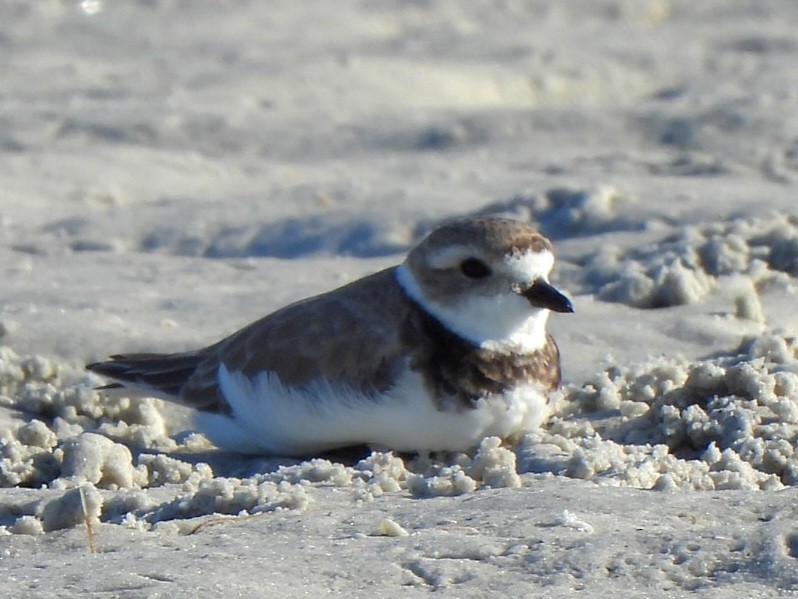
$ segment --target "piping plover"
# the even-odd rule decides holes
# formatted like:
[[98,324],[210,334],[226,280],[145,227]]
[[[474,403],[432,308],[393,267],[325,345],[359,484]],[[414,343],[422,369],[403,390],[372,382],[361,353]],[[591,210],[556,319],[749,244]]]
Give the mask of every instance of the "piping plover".
[[196,426],[219,447],[243,453],[305,455],[361,444],[402,451],[462,451],[474,446],[485,436],[507,437],[537,426],[549,416],[546,393],[560,384],[560,352],[545,327],[550,311],[573,312],[571,301],[547,281],[554,262],[551,242],[528,225],[508,219],[484,217],[459,220],[436,229],[411,250],[403,263],[324,294],[291,304],[257,321],[217,343],[197,351],[169,354],[124,354],[86,367],[119,382],[108,387],[131,386],[151,395],[182,402],[196,408]]

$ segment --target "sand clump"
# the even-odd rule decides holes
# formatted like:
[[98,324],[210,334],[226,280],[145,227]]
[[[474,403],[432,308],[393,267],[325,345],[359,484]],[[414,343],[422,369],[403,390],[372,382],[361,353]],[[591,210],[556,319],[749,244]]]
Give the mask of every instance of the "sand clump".
[[798,435],[798,373],[795,340],[772,334],[744,341],[738,355],[695,362],[662,358],[634,366],[610,368],[582,386],[566,389],[559,399],[559,413],[544,430],[527,435],[517,450],[520,470],[530,472],[550,472],[609,484],[666,490],[777,489],[798,484],[798,455],[794,450]]
[[593,234],[639,226],[623,218],[624,209],[633,203],[632,199],[613,186],[604,185],[587,189],[564,187],[553,188],[541,193],[534,192],[520,193],[509,200],[493,203],[479,211],[477,215],[487,215],[502,216],[536,224],[551,238],[558,238]]
[[[780,281],[789,285],[792,277],[798,276],[798,216],[778,214],[769,217],[741,218],[698,226],[685,226],[678,233],[649,245],[624,251],[610,244],[603,246],[600,251],[585,260],[582,279],[602,300],[624,303],[637,308],[655,308],[696,303],[717,289],[720,282],[730,278],[745,278],[756,292],[768,284]],[[763,318],[754,292],[740,293],[736,300],[737,312],[741,317],[760,322]]]

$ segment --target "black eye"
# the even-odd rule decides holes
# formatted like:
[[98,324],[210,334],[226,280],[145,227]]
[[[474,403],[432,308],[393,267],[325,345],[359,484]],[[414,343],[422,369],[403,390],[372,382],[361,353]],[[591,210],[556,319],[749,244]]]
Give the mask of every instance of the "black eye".
[[465,276],[471,279],[482,279],[488,277],[491,273],[490,268],[481,260],[474,258],[469,258],[460,263],[460,270]]

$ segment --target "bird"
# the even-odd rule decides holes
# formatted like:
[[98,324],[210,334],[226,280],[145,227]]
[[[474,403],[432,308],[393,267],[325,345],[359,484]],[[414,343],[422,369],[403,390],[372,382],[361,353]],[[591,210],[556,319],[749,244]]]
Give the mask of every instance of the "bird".
[[104,388],[120,388],[193,406],[196,428],[220,449],[238,453],[283,456],[309,456],[355,446],[411,453],[468,451],[489,435],[507,439],[540,426],[551,414],[547,395],[561,383],[560,351],[545,326],[551,312],[573,313],[572,301],[548,281],[555,261],[552,243],[531,225],[504,217],[465,217],[442,224],[411,248],[403,262],[325,293],[289,304],[206,348],[178,353],[134,353],[113,355],[107,360],[86,365],[88,370],[114,381]]

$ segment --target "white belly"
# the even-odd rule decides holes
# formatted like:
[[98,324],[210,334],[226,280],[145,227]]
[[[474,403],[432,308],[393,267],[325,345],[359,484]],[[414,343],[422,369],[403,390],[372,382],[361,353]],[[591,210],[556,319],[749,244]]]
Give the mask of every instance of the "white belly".
[[308,455],[329,449],[364,444],[402,451],[463,451],[476,445],[486,436],[505,437],[514,433],[538,427],[550,414],[545,395],[534,386],[527,386],[478,400],[476,408],[442,412],[432,402],[418,374],[410,372],[385,395],[375,399],[359,396],[321,379],[302,389],[287,387],[267,372],[250,379],[240,373],[229,372],[222,366],[219,373],[220,386],[233,411],[233,417],[199,412],[196,418],[198,428],[220,448],[250,454]]

